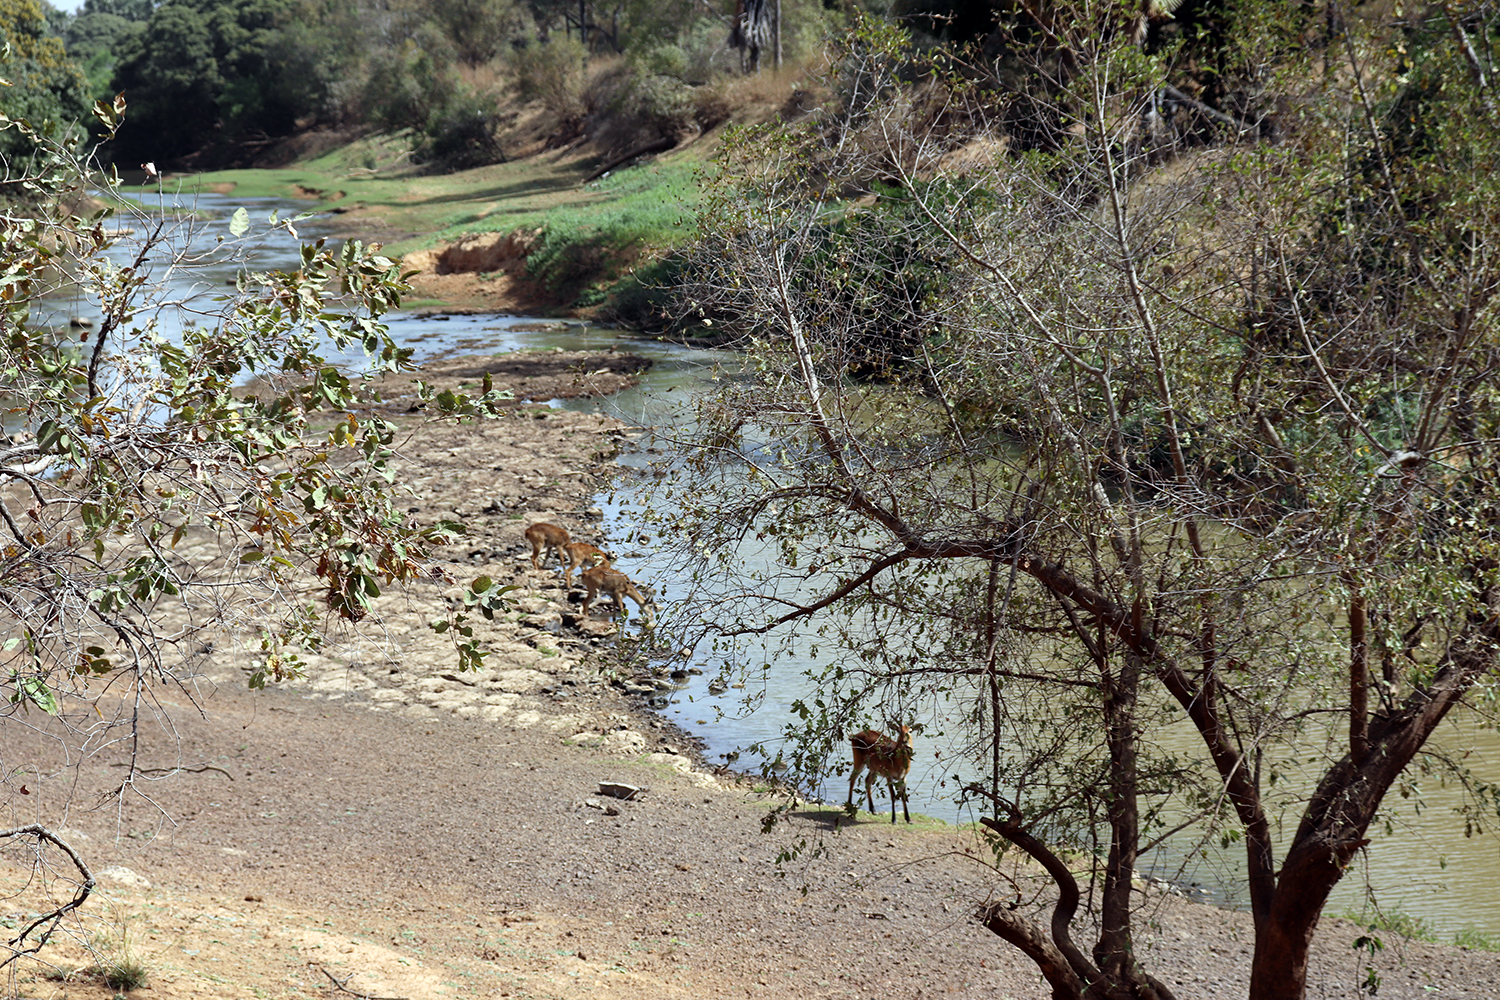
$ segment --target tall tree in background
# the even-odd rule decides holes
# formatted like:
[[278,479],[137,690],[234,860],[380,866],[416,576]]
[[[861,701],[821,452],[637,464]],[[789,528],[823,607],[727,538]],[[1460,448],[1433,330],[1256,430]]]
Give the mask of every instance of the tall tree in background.
[[518,40],[528,38],[531,20],[522,6],[514,0],[435,0],[432,8],[434,17],[443,25],[463,62],[471,66],[476,66],[493,60]]
[[758,72],[761,52],[772,44],[774,28],[774,0],[736,0],[735,14],[728,42],[729,47],[740,51],[743,72]]
[[[35,0],[0,0],[0,114],[7,118],[28,120],[39,130],[48,125],[60,139],[71,132],[75,141],[83,135],[77,124],[88,116],[87,83],[77,66],[69,58],[60,40],[52,36],[41,4]],[[21,129],[0,130],[0,161],[9,166],[5,182],[13,188],[20,184],[27,169],[26,160],[37,152],[34,140]],[[0,190],[0,199],[14,197],[17,192]]]
[[[1171,991],[1142,967],[1133,934],[1136,858],[1173,833],[1238,842],[1256,939],[1248,993],[1256,1000],[1303,997],[1310,945],[1327,897],[1363,849],[1387,793],[1413,769],[1451,766],[1427,741],[1455,707],[1488,703],[1500,653],[1500,326],[1493,300],[1500,287],[1500,136],[1482,20],[1434,6],[1399,30],[1347,16],[1334,39],[1302,37],[1303,20],[1275,2],[1240,6],[1226,57],[1283,107],[1277,144],[1257,140],[1263,129],[1207,106],[1187,109],[1219,134],[1211,150],[1175,150],[1160,115],[1172,53],[1142,53],[1107,3],[1066,7],[1071,71],[1047,92],[978,93],[882,31],[858,41],[836,69],[837,107],[798,128],[754,133],[728,158],[686,303],[701,316],[744,326],[751,363],[703,404],[692,460],[662,481],[697,589],[679,618],[703,638],[817,642],[828,661],[787,728],[787,761],[811,783],[870,714],[923,719],[971,757],[964,793],[1001,849],[1025,852],[1055,883],[1050,901],[1003,900],[983,908],[984,925],[1035,962],[1058,998],[1167,998]],[[1045,112],[1053,144],[1018,155],[987,124]],[[1062,847],[1093,844],[1093,893],[1085,893]],[[1196,755],[1162,751],[1157,736],[1184,721],[1197,735]],[[1269,57],[1310,47],[1342,59],[1338,71]],[[1092,948],[1074,941],[1083,900],[1097,900]],[[826,196],[864,191],[864,206],[831,213]]]
[[300,0],[237,0],[233,4],[208,0],[171,0],[156,7],[144,28],[121,41],[113,89],[125,92],[133,110],[129,121],[116,138],[115,155],[124,161],[165,160],[201,149],[209,142],[289,133],[299,117],[321,111],[328,83],[326,61],[315,53],[310,59],[306,47],[321,44],[301,31],[297,21],[303,9]]
[[155,6],[152,0],[85,0],[79,11],[80,15],[97,14],[104,14],[121,17],[129,22],[148,21]]

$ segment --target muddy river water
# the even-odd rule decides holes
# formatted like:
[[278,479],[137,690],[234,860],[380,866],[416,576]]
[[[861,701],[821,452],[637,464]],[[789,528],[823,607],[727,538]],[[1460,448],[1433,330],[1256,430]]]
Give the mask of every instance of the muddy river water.
[[[1372,845],[1345,880],[1330,909],[1360,911],[1368,883],[1382,908],[1422,919],[1445,941],[1466,930],[1500,938],[1500,838],[1493,833],[1465,838],[1457,789],[1425,784],[1420,802],[1391,795],[1385,811],[1386,824],[1372,833]],[[685,418],[687,400],[710,368],[726,356],[576,323],[543,322],[516,316],[423,317],[397,314],[387,320],[397,341],[417,349],[418,357],[556,347],[572,350],[608,348],[650,357],[654,363],[640,387],[612,398],[553,404],[607,412],[643,427],[667,426]],[[767,684],[753,691],[709,689],[717,664],[702,662],[704,672],[673,693],[663,712],[676,723],[706,739],[712,755],[728,755],[754,742],[776,746],[793,701],[807,693],[801,675],[810,664],[796,652],[775,660]],[[1211,852],[1188,867],[1180,844],[1140,863],[1140,869],[1176,881],[1201,897],[1235,906],[1243,903],[1240,855]],[[949,822],[971,821],[954,806],[949,752],[926,740],[919,745],[910,777],[912,809]],[[1480,778],[1500,784],[1500,737],[1460,716],[1438,735],[1444,747],[1470,749],[1465,762]],[[262,219],[277,210],[286,218],[300,210],[298,205],[205,195],[190,200],[209,238],[228,225],[228,215],[243,204]],[[246,264],[240,261],[211,262],[173,276],[173,295],[212,297]],[[640,499],[627,478],[623,487],[600,499],[610,538],[634,537],[639,529],[633,511]],[[297,244],[283,232],[258,248],[250,265],[259,269],[296,266]],[[622,560],[621,568],[670,595],[678,586],[646,557],[633,564]],[[88,316],[90,303],[62,298],[50,304],[58,317]],[[846,779],[832,778],[809,793],[831,801],[843,801]],[[1186,729],[1167,738],[1185,752],[1198,750],[1195,734]],[[642,449],[622,461],[641,467],[661,456]],[[759,699],[755,712],[742,709],[746,692]],[[315,231],[316,219],[296,224],[305,236]],[[741,759],[740,767],[753,768],[756,762]]]

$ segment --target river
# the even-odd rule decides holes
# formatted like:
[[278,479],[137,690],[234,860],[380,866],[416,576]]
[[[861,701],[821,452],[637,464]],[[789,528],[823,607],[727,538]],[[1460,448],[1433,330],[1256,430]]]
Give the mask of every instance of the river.
[[[1381,907],[1421,919],[1445,941],[1466,930],[1500,939],[1500,839],[1493,832],[1467,839],[1455,810],[1462,802],[1455,788],[1434,785],[1423,788],[1422,806],[1392,794],[1384,810],[1389,826],[1372,832],[1373,843],[1345,879],[1329,908],[1335,913],[1362,908],[1365,884],[1375,887]],[[548,322],[520,316],[420,316],[395,313],[386,319],[395,340],[416,350],[417,359],[454,354],[538,348],[600,349],[609,347],[650,358],[654,364],[639,387],[609,399],[556,402],[551,405],[606,412],[643,427],[667,427],[686,418],[686,403],[707,370],[725,356],[574,322]],[[709,690],[719,664],[704,660],[698,664],[705,671],[674,692],[663,714],[706,741],[712,756],[729,755],[754,742],[775,747],[794,700],[807,694],[801,674],[811,664],[799,653],[775,659],[769,682],[760,690]],[[213,260],[171,276],[170,297],[202,300],[219,295],[243,268],[295,268],[298,244],[282,229],[255,245],[247,260]],[[1183,849],[1170,847],[1154,859],[1141,859],[1140,869],[1184,884],[1197,895],[1229,905],[1243,905],[1242,857],[1211,852],[1183,876]],[[943,779],[951,774],[951,748],[922,739],[909,776],[913,810],[954,823],[974,819],[957,811]],[[276,211],[285,220],[301,210],[297,203],[206,195],[176,201],[203,220],[200,236],[212,239],[225,234],[230,213],[243,205],[262,221]],[[1438,736],[1444,746],[1472,750],[1465,762],[1482,779],[1500,783],[1500,735],[1459,718]],[[626,485],[601,499],[607,535],[619,539],[637,535],[636,494]],[[625,571],[670,594],[677,585],[654,570],[650,557],[634,563],[622,560]],[[56,319],[91,315],[89,302],[63,297],[49,303]],[[847,788],[845,780],[832,779],[807,792],[826,801],[843,801]],[[1198,752],[1195,734],[1185,728],[1168,738],[1177,750]],[[653,456],[645,448],[621,460],[636,468],[648,464]],[[318,219],[295,222],[304,238],[317,234]],[[742,710],[746,693],[758,698],[755,712]],[[756,762],[741,758],[740,768],[754,769]]]

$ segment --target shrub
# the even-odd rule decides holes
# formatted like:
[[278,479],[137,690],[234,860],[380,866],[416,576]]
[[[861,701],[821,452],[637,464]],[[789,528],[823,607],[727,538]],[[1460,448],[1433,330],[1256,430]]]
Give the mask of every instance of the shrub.
[[529,45],[516,51],[511,59],[519,94],[525,99],[538,101],[554,120],[559,139],[575,137],[581,129],[586,112],[584,97],[587,52],[576,39],[555,37],[546,42]]
[[591,139],[605,152],[622,152],[642,144],[675,136],[693,127],[695,110],[692,89],[672,76],[639,74],[629,63],[618,63],[608,67],[590,79],[584,100],[589,109],[588,130]]
[[425,130],[426,139],[417,150],[418,160],[437,164],[450,170],[463,170],[503,161],[505,157],[497,133],[498,119],[495,101],[487,95],[463,89],[431,121]]
[[423,129],[447,107],[451,105],[458,93],[460,84],[453,67],[453,58],[447,39],[434,26],[426,25],[398,48],[379,51],[372,56],[363,92],[363,102],[371,119],[388,129],[412,128]]
[[599,320],[610,325],[648,332],[676,332],[679,326],[673,288],[680,280],[682,261],[678,254],[670,254],[634,269],[608,289],[606,299],[598,315]]

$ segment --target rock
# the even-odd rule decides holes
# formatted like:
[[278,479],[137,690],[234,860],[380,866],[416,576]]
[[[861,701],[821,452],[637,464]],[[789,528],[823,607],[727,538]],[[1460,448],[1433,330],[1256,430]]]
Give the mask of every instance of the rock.
[[623,730],[610,733],[604,737],[601,743],[602,748],[608,752],[624,755],[634,755],[643,752],[646,746],[646,739],[642,734],[628,730]]
[[151,888],[151,882],[127,867],[116,865],[111,865],[94,872],[96,881],[107,881],[139,888],[147,889]]
[[484,685],[493,690],[516,693],[531,693],[536,692],[549,685],[552,680],[552,676],[535,670],[522,668],[523,669],[497,670],[492,680]]
[[599,794],[625,800],[631,800],[647,789],[638,786],[616,782],[599,782]]
[[645,762],[668,767],[679,772],[686,772],[692,770],[692,762],[687,758],[672,752],[655,752],[645,756]]

